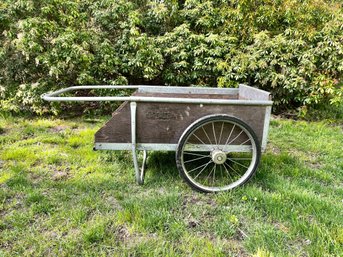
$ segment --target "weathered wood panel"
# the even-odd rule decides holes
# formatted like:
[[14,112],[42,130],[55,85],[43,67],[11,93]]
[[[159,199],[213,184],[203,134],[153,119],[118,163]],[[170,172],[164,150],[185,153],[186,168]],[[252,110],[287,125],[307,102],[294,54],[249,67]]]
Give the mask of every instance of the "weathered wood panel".
[[253,128],[260,140],[262,140],[264,115],[265,108],[261,107],[243,106],[230,106],[179,104],[164,104],[162,105],[158,103],[152,104],[146,104],[142,103],[137,105],[137,128],[138,134],[137,136],[138,142],[147,143],[177,143],[182,134],[191,123],[198,119],[211,114],[227,114],[241,119]]
[[95,134],[95,142],[103,142],[124,143],[131,143],[131,137],[130,133],[131,129],[130,106],[128,102],[124,102],[113,114],[112,112],[112,118],[104,124],[104,126],[98,130]]
[[[161,143],[176,144],[182,134],[188,126],[196,120],[207,115],[214,114],[227,114],[241,119],[254,129],[260,141],[262,141],[265,107],[261,106],[234,106],[191,104],[157,103],[137,103],[137,143]],[[95,135],[95,141],[98,143],[131,143],[130,105],[127,103],[121,106],[120,111],[115,112],[112,117]]]

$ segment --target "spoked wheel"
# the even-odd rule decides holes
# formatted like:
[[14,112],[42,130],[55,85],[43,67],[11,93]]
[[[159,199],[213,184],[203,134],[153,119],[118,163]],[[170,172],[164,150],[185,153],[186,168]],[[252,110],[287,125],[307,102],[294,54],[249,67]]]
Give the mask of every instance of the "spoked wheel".
[[258,166],[261,154],[260,144],[254,131],[245,123],[239,119],[224,114],[222,115],[210,115],[198,120],[188,127],[181,137],[178,144],[176,155],[177,166],[182,177],[193,189],[203,192],[215,192],[229,190],[245,183],[253,176]]

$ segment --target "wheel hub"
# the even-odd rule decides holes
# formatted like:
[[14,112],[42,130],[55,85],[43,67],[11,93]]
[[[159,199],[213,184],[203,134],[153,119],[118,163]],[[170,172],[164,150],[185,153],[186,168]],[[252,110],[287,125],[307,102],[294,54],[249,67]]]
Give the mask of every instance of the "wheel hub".
[[227,157],[226,153],[220,150],[216,150],[212,151],[211,155],[212,159],[215,164],[221,164],[225,163],[226,159],[227,159]]

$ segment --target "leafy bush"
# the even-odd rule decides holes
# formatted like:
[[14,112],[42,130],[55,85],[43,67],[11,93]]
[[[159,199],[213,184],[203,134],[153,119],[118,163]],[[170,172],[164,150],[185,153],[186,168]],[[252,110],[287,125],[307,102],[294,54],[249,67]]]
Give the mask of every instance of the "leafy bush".
[[0,104],[2,109],[16,111],[27,110],[34,113],[57,112],[61,109],[61,105],[43,103],[39,96],[45,92],[76,84],[136,84],[197,85],[215,87],[232,87],[242,83],[248,83],[272,92],[277,109],[288,108],[306,107],[328,102],[339,105],[342,100],[343,42],[343,9],[340,1],[317,0],[296,1],[286,0],[242,1],[168,0],[161,1],[133,0],[74,1],[64,0],[5,0],[0,3]]

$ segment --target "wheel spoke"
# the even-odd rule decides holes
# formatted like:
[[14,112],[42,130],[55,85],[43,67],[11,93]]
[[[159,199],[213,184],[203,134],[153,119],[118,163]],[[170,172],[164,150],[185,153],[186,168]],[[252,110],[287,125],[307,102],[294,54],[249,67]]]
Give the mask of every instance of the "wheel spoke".
[[206,136],[209,141],[210,144],[212,144],[212,143],[207,133],[203,127],[204,126],[201,127]]
[[223,167],[222,169],[223,165],[220,165],[220,170],[221,178],[223,178]]
[[225,169],[225,170],[230,178],[233,180],[230,174],[225,165],[225,162],[223,166]]
[[228,164],[226,163],[223,164],[228,166],[226,167],[228,167],[232,170],[239,176],[241,176],[241,174],[240,174]]
[[224,127],[224,122],[222,122],[222,124],[219,138],[218,144],[220,144],[222,136],[223,129]]
[[215,142],[216,145],[218,145],[215,132],[214,123],[213,121],[212,123],[212,128]]
[[205,158],[209,158],[211,156],[203,156],[193,159],[185,161],[184,163],[188,163],[191,162]]
[[204,166],[206,167],[202,167],[204,168],[195,176],[197,177],[194,177],[194,181],[205,169],[212,161],[211,159],[209,162],[203,165],[202,166],[206,165]]
[[206,145],[194,132],[193,136],[195,136],[202,144]]
[[249,137],[247,140],[240,144],[241,145],[245,144],[246,143],[251,140],[250,139]]
[[205,180],[209,180],[210,177],[214,169],[216,168],[217,164],[214,163],[214,165],[210,172],[206,178]]
[[229,160],[245,168],[248,168],[248,166],[246,166],[238,162],[233,160],[234,159],[228,158]]
[[[213,161],[211,159],[209,162],[195,168],[187,172],[189,173],[203,167],[206,168],[207,165]],[[201,172],[203,171],[202,169]]]
[[183,153],[189,155],[198,156],[211,157],[210,155],[205,155],[197,153],[189,152],[185,152]]
[[226,146],[227,144],[228,143],[234,129],[236,125],[235,123],[234,126],[233,126],[229,135],[225,143]]
[[234,139],[230,141],[231,142],[227,144],[229,145],[237,139],[243,132],[243,130],[241,130],[241,131]]

